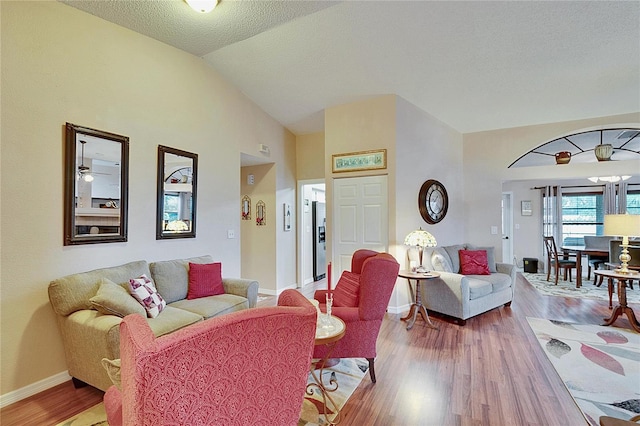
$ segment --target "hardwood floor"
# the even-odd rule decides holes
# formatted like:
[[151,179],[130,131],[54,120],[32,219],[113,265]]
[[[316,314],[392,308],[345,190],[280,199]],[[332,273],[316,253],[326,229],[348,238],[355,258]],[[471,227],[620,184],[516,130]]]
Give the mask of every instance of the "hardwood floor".
[[[463,328],[442,317],[431,315],[439,330],[428,328],[420,318],[412,330],[407,331],[399,315],[386,314],[378,340],[378,356],[375,363],[377,382],[374,386],[367,374],[344,408],[342,425],[410,425],[432,426],[475,425],[587,425],[585,420],[537,342],[525,317],[545,318],[580,323],[600,324],[609,314],[608,302],[541,295],[519,275],[516,286],[516,297],[510,308],[500,308],[470,319]],[[101,401],[103,393],[91,387],[76,389],[68,382],[6,407],[0,411],[0,422],[3,426],[22,425],[54,425]],[[626,317],[617,319],[615,326],[631,329]],[[275,296],[257,304],[261,306],[275,305]],[[312,296],[314,286],[309,286],[302,291],[308,297]],[[322,281],[314,287],[325,288]],[[638,312],[639,305],[631,305]]]

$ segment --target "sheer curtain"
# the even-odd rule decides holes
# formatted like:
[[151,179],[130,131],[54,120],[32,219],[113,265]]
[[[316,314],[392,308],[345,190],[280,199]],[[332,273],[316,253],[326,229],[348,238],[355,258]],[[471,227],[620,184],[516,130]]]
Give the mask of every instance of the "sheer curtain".
[[604,209],[604,213],[605,215],[617,213],[616,204],[616,197],[615,184],[610,182],[606,182],[604,189],[603,199]]
[[623,214],[627,213],[627,197],[628,185],[625,181],[618,184],[618,205],[617,214]]
[[562,244],[562,186],[545,186],[542,191],[543,213],[543,236],[553,236],[556,241],[556,244]]

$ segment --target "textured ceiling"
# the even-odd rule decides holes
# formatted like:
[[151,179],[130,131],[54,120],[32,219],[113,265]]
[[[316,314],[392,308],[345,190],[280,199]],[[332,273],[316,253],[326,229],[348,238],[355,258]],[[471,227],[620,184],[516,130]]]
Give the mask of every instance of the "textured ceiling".
[[396,94],[462,133],[612,115],[640,111],[640,1],[491,2],[374,1],[323,2],[314,1],[222,1],[212,13],[204,15],[193,12],[183,1],[63,1],[68,4],[201,57],[273,117],[297,135],[323,130],[324,108],[383,94]]

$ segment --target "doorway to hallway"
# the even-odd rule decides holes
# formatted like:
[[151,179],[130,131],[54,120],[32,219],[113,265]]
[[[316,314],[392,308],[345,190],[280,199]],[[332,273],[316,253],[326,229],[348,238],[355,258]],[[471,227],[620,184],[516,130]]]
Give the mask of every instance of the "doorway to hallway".
[[[323,178],[322,179],[298,181],[298,216],[299,220],[297,228],[298,234],[298,277],[297,282],[299,288],[315,282],[324,278],[324,269],[326,269],[326,247],[322,233],[322,217],[318,214],[325,202],[325,182]],[[314,210],[316,214],[316,222],[314,225]],[[323,253],[325,256],[323,262]]]

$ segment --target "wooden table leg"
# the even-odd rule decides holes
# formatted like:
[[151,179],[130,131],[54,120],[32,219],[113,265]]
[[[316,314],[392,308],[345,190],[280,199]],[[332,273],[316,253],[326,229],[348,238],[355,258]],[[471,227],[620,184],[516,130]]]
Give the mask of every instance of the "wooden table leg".
[[582,284],[582,268],[581,264],[582,252],[578,251],[576,255],[576,288],[580,288]]
[[605,322],[606,323],[602,324],[607,326],[613,324],[617,318],[621,315],[626,315],[633,329],[640,332],[640,324],[635,316],[635,314],[631,308],[627,306],[626,293],[626,280],[618,279],[618,294],[619,304],[615,308],[609,318],[605,318]]
[[420,284],[420,280],[416,280],[415,300],[412,304],[409,312],[406,316],[401,318],[402,321],[409,321],[406,328],[407,330],[411,330],[414,325],[418,315],[419,314],[427,324],[429,326],[434,329],[438,329],[431,321],[425,308],[422,303],[421,297]]
[[613,307],[612,303],[613,285],[613,278],[608,278],[608,286],[609,304],[609,309],[612,309]]

